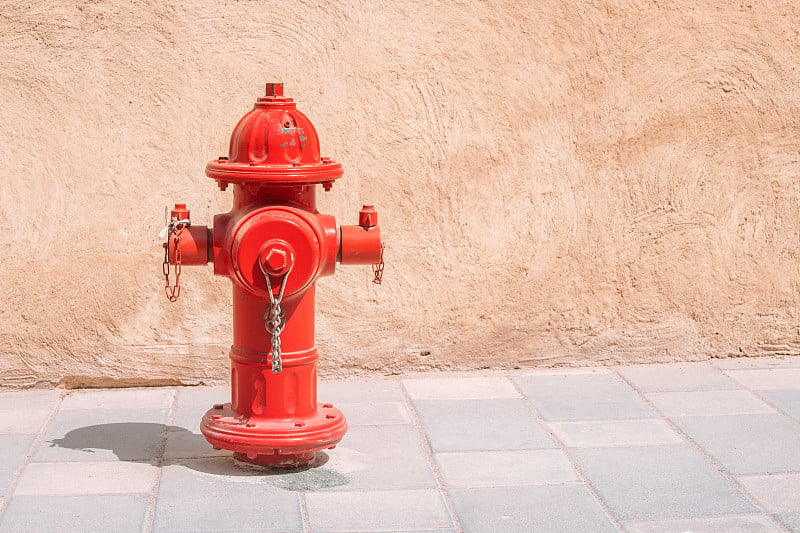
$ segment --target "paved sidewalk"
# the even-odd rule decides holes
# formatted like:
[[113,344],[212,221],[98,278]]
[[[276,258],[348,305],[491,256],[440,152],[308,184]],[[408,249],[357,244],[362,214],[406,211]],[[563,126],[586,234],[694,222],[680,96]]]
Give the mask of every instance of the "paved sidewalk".
[[228,388],[172,388],[70,391],[0,392],[0,531],[122,531],[451,532],[614,532],[735,532],[800,531],[800,357],[780,359],[732,359],[704,363],[483,373],[434,373],[395,379],[321,383],[318,398],[335,403],[347,416],[351,428],[338,448],[318,454],[314,469],[270,475],[237,469],[226,451],[214,451],[198,432],[200,417],[212,404],[227,401]]

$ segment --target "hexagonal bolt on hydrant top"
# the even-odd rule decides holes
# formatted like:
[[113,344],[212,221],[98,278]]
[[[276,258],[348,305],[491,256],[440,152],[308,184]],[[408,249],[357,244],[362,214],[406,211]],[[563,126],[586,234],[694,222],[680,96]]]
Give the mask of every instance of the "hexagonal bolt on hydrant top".
[[201,420],[201,431],[213,447],[233,451],[237,462],[269,468],[289,468],[310,465],[317,451],[335,447],[348,429],[344,415],[330,404],[316,402],[318,352],[314,341],[315,283],[319,277],[334,274],[336,263],[373,265],[374,281],[380,284],[383,272],[383,246],[374,206],[364,206],[358,215],[359,224],[338,226],[333,216],[319,213],[316,207],[317,184],[328,190],[343,173],[342,164],[320,156],[319,138],[312,123],[283,92],[283,83],[268,83],[266,93],[238,123],[231,137],[229,154],[207,163],[206,172],[222,190],[233,187],[233,208],[227,213],[215,215],[212,228],[193,225],[186,204],[175,204],[165,228],[163,272],[167,297],[172,301],[179,299],[181,266],[213,263],[214,273],[231,279],[233,286],[233,341],[231,349],[231,403],[214,405]]

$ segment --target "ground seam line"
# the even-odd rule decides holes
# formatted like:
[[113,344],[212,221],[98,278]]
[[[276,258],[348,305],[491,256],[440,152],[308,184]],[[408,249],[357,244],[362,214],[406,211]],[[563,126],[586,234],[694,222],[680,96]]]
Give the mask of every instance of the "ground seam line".
[[505,377],[512,385],[528,408],[557,445],[578,476],[582,484],[588,491],[598,504],[609,519],[612,525],[620,532],[624,531],[619,522],[596,491],[570,454],[566,445],[550,428],[531,401],[523,392],[510,374]]
[[312,533],[312,530],[310,522],[310,517],[307,504],[305,490],[298,493],[303,533]]
[[420,442],[425,456],[433,475],[439,491],[456,532],[463,533],[463,529],[450,497],[448,493],[440,470],[434,458],[432,448],[416,411],[403,381],[401,378],[398,382],[403,395],[404,404],[407,409],[413,425],[417,431]]
[[751,495],[749,491],[742,485],[738,481],[735,476],[731,474],[711,455],[707,452],[658,408],[651,401],[620,373],[613,371],[622,382],[626,385],[651,409],[658,415],[660,419],[670,427],[672,431],[681,437],[693,448],[727,480],[764,516],[776,526],[779,531],[789,533],[787,529],[773,517],[759,501]]
[[152,531],[155,517],[155,511],[159,494],[163,468],[165,451],[169,432],[169,427],[173,424],[176,414],[176,409],[178,390],[173,388],[173,393],[170,400],[168,416],[167,417],[156,454],[155,461],[156,470],[154,483],[149,495],[149,505],[144,519],[143,528],[143,533],[149,533]]
[[724,375],[731,379],[740,387],[756,396],[760,400],[777,411],[780,414],[787,418],[792,423],[800,427],[800,420],[796,420],[794,417],[759,394],[758,391],[765,392],[776,391],[795,390],[793,389],[755,389],[742,383],[734,376],[728,374],[728,371],[746,370],[766,370],[761,368],[755,369],[723,369],[718,367],[714,367]]

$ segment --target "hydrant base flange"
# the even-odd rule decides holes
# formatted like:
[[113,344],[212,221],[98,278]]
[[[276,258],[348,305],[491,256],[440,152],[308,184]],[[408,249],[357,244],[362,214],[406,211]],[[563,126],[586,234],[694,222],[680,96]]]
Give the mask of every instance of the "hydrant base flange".
[[229,403],[216,405],[205,414],[201,423],[201,432],[214,447],[233,451],[235,459],[240,462],[271,468],[292,468],[306,466],[313,462],[316,451],[335,447],[347,431],[346,419],[341,412],[330,404],[317,403],[317,411],[308,416],[277,419],[254,417],[246,418],[236,414]]
[[272,455],[257,455],[253,458],[242,452],[234,452],[234,464],[239,467],[245,469],[259,471],[269,471],[276,469],[289,470],[308,467],[312,465],[316,458],[316,452],[309,452],[301,454],[283,455],[274,454]]

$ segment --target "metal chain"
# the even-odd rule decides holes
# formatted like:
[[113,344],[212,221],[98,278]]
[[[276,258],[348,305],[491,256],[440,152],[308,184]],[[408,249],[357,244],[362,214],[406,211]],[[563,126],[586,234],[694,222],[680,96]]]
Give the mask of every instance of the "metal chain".
[[[182,271],[182,255],[179,243],[184,229],[191,224],[190,219],[170,220],[165,228],[167,236],[167,242],[163,243],[164,251],[164,259],[162,265],[162,272],[165,277],[165,294],[170,302],[174,302],[180,297],[180,278]],[[169,240],[171,236],[173,241],[172,245],[175,252],[175,281],[174,285],[170,285],[170,262],[169,253],[170,245]]]
[[281,305],[291,267],[284,273],[282,277],[278,296],[275,297],[270,279],[270,275],[264,270],[263,266],[260,265],[265,277],[270,304],[264,315],[265,324],[265,328],[271,337],[272,367],[272,373],[282,373],[281,342],[280,335],[284,329],[285,325],[285,311]]
[[373,265],[372,267],[374,275],[373,283],[380,285],[382,284],[382,281],[384,269],[384,254],[385,244],[381,243],[380,255],[379,262]]

